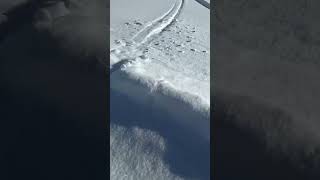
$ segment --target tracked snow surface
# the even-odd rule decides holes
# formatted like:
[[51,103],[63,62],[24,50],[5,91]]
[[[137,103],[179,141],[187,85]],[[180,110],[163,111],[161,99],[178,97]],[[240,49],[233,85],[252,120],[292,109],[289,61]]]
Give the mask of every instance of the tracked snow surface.
[[110,53],[111,120],[110,155],[111,179],[162,179],[166,180],[173,179],[210,179],[210,151],[209,147],[210,135],[210,81],[209,24],[210,12],[205,6],[193,0],[137,0],[133,1],[127,0],[111,0]]

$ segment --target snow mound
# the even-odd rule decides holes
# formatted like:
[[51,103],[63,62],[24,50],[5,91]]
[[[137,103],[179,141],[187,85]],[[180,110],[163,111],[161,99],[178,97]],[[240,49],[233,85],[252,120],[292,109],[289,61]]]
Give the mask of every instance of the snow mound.
[[[193,1],[178,0],[171,2],[171,9],[154,20],[150,18],[141,19],[141,17],[127,18],[123,21],[119,18],[115,18],[111,26],[110,74],[111,124],[111,179],[210,179],[210,97],[209,68],[210,60],[208,51],[209,47],[208,34],[197,24],[187,16],[195,7],[201,17],[209,18],[209,12],[205,12],[207,16],[199,10],[205,8]],[[161,3],[163,7],[167,7],[167,3]],[[127,10],[132,11],[131,7]]]
[[[111,96],[111,140],[110,144],[111,150],[111,179],[180,179],[209,179],[210,157],[209,139],[210,137],[208,113],[209,111],[200,99],[193,101],[191,98],[197,99],[190,95],[183,95],[164,85],[160,85],[154,86],[151,79],[138,78],[127,72],[123,71],[117,71],[112,75],[111,80],[112,84],[110,98]],[[199,102],[194,104],[188,101]]]
[[[116,180],[124,176],[137,177],[144,179],[179,179],[178,177],[185,179],[209,179],[210,171],[210,142],[210,102],[209,97],[202,96],[209,88],[209,84],[189,77],[168,68],[162,64],[147,58],[144,60],[140,59],[122,64],[118,71],[114,71],[111,76],[111,122],[114,126],[111,127],[111,135],[118,138],[110,144],[111,148],[119,149],[126,148],[122,150],[126,153],[126,161],[122,161],[124,153],[110,155],[116,160],[112,162],[111,170]],[[123,137],[118,131],[124,133],[133,128],[140,127],[145,134],[152,133],[159,134],[159,137],[149,136],[152,146],[157,146],[159,150],[153,149],[153,153],[144,150],[143,140],[134,138],[133,134]],[[150,178],[148,174],[159,174],[158,170],[144,168],[153,161],[157,161],[156,165],[163,173]],[[119,171],[121,165],[122,168],[132,168]],[[127,144],[127,141],[135,144]],[[119,164],[119,161],[126,164]]]
[[[121,71],[115,72],[111,77],[111,89],[123,94],[132,99],[142,106],[153,106],[153,108],[163,110],[183,125],[189,126],[189,129],[193,129],[194,133],[201,134],[201,136],[209,141],[210,131],[209,127],[210,123],[209,116],[210,112],[209,99],[207,98],[195,95],[190,92],[181,90],[183,88],[189,87],[189,89],[194,89],[193,92],[201,92],[208,84],[200,82],[191,78],[183,76],[176,72],[170,72],[170,69],[164,68],[159,64],[149,64],[149,66],[145,66],[146,62],[136,61],[123,66]],[[198,86],[191,86],[196,85]]]

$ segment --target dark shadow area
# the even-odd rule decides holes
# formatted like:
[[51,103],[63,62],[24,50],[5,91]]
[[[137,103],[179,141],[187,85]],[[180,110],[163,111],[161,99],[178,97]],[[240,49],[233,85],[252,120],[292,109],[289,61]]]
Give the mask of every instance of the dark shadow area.
[[[291,179],[295,180],[310,179],[320,179],[319,166],[314,165],[316,158],[308,156],[301,150],[293,147],[287,151],[282,151],[280,146],[275,146],[278,141],[284,144],[296,143],[295,145],[303,149],[302,144],[298,140],[290,136],[290,130],[278,129],[279,136],[271,141],[267,145],[264,135],[264,131],[267,133],[279,127],[279,121],[284,121],[286,128],[290,129],[290,118],[282,111],[266,104],[258,103],[247,97],[243,97],[237,96],[227,93],[216,92],[214,96],[214,107],[215,105],[213,119],[214,117],[212,133],[214,150],[213,148],[214,168],[213,175],[216,180],[240,178],[250,180],[261,179],[265,180],[274,179]],[[267,120],[272,122],[268,125],[262,122]],[[274,148],[267,147],[275,144]],[[319,154],[315,154],[314,157],[319,156]]]
[[212,114],[212,135],[214,174],[215,180],[236,179],[244,179],[249,180],[264,179],[283,180],[281,179],[312,180],[320,179],[319,141],[318,136],[319,123],[318,105],[319,87],[317,82],[319,70],[319,51],[314,49],[319,49],[319,18],[318,1],[314,0],[305,1],[293,0],[267,1],[245,0],[234,1],[230,0],[216,0],[211,16],[212,47],[212,63],[213,81],[212,103],[214,108]]
[[0,12],[5,20],[2,21],[4,22],[0,22],[0,42],[7,36],[11,33],[18,31],[21,28],[25,25],[29,23],[29,25],[32,21],[34,14],[39,6],[40,5],[34,2],[36,1],[30,1],[29,3],[25,2],[17,5],[10,8],[5,12]]
[[[109,160],[107,130],[109,126],[108,120],[109,100],[109,87],[107,74],[105,69],[93,54],[86,54],[85,50],[70,51],[65,47],[60,47],[61,40],[54,36],[47,30],[40,30],[35,27],[32,22],[27,21],[22,24],[18,22],[31,19],[32,13],[27,12],[25,19],[21,15],[17,15],[17,22],[10,21],[13,25],[8,26],[8,33],[0,42],[0,143],[0,180],[29,179],[50,180],[63,179],[96,180],[101,179],[105,180],[109,178],[108,171]],[[58,36],[63,40],[78,41],[84,47],[91,42],[86,42],[85,33],[79,34],[77,39],[72,39],[72,35],[62,33]],[[59,27],[73,31],[71,23],[66,22]],[[84,26],[82,19],[78,15],[78,27]],[[105,42],[108,34],[99,38]],[[105,32],[104,28],[95,30]],[[106,48],[107,42],[104,47],[99,48]],[[99,42],[92,43],[99,44]]]

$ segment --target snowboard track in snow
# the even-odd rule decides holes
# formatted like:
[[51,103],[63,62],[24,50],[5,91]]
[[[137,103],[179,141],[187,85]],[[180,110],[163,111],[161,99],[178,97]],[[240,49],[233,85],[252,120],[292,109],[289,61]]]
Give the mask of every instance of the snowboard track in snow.
[[174,4],[171,9],[162,16],[149,23],[133,37],[133,41],[137,43],[137,44],[141,44],[148,43],[148,40],[156,35],[161,33],[161,32],[172,24],[179,14],[183,6],[184,2],[184,0],[177,0]]
[[210,9],[210,3],[206,2],[208,1],[202,0],[194,0],[197,2],[208,9]]
[[185,0],[176,0],[172,6],[169,11],[164,14],[156,19],[150,22],[145,26],[128,42],[120,46],[110,50],[110,58],[116,59],[114,64],[110,63],[110,74],[118,70],[125,64],[131,61],[133,61],[140,57],[144,54],[142,49],[149,45],[153,39],[154,39],[160,34],[167,28],[174,23],[176,19],[179,15],[184,6]]

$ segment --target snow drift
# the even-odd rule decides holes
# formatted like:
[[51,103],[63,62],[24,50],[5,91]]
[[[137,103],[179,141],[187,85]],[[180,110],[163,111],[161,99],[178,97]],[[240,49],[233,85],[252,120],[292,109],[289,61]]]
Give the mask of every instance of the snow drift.
[[[203,24],[209,24],[209,10],[194,1],[177,0],[168,2],[154,1],[160,6],[156,8],[150,5],[149,9],[166,9],[157,15],[152,11],[145,11],[144,18],[139,17],[129,18],[129,14],[136,11],[134,9],[121,6],[122,11],[126,11],[125,16],[115,11],[114,18],[111,12],[110,88],[111,106],[111,140],[110,144],[111,152],[111,179],[210,179],[210,94],[209,71],[208,34]],[[144,0],[139,0],[130,7],[137,7],[139,3],[143,4]],[[199,16],[196,21],[192,16],[196,11]],[[111,1],[111,7],[118,4]],[[147,10],[144,7],[141,11]],[[124,19],[117,16],[126,17]],[[140,11],[137,16],[141,15]]]

